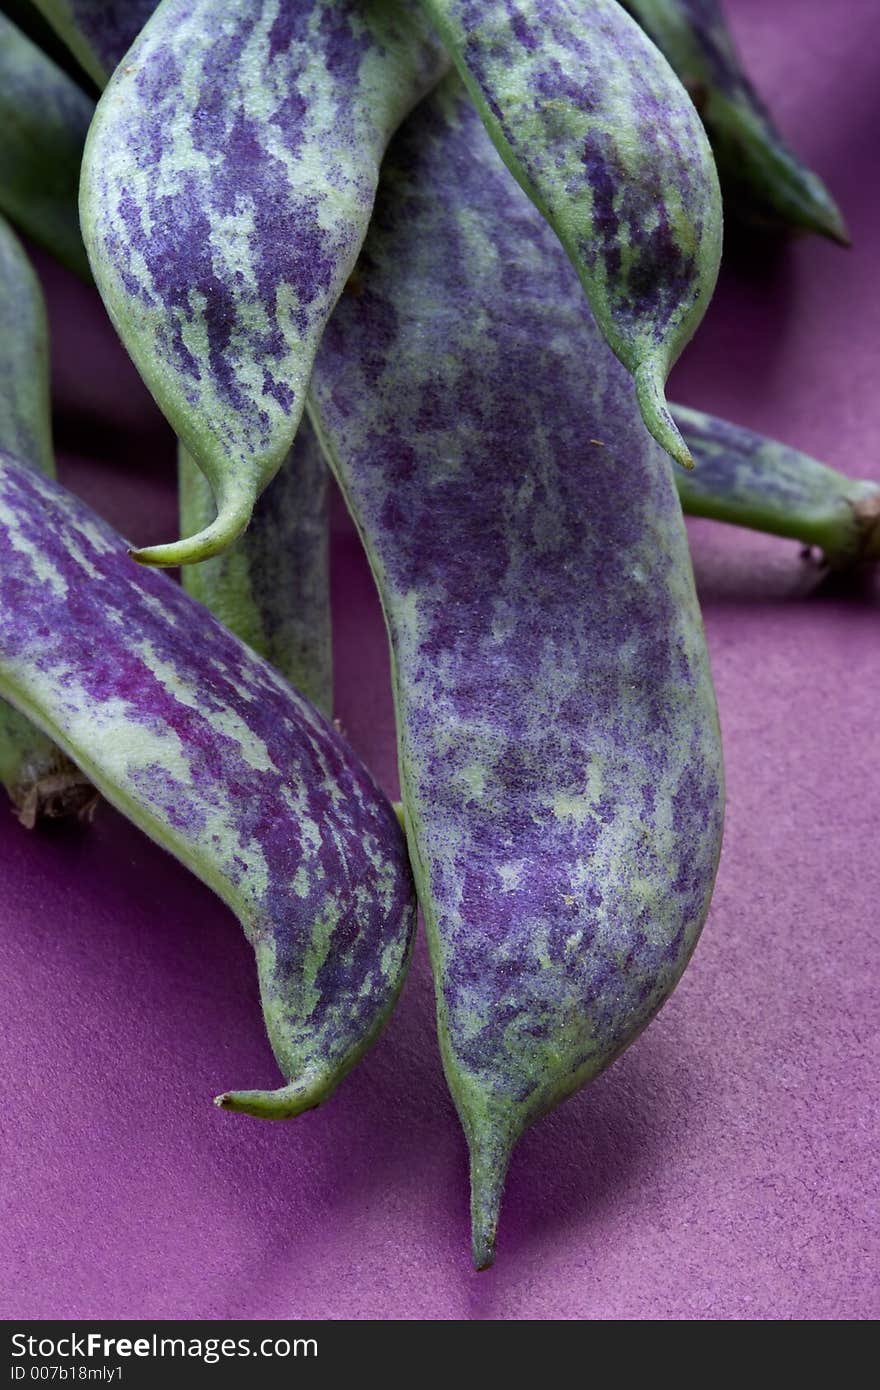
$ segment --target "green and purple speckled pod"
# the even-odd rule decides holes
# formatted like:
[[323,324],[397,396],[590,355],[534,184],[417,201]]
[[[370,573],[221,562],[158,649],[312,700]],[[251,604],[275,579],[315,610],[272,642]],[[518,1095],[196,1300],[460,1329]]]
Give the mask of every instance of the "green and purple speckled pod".
[[36,6],[99,87],[103,87],[157,6],[159,0],[33,0]]
[[672,411],[699,465],[691,472],[675,476],[680,498],[686,512],[782,536],[821,548],[830,567],[844,568],[880,561],[880,483],[849,478],[793,448],[702,412],[676,406]]
[[847,245],[848,235],[840,212],[821,180],[805,166],[783,140],[766,107],[745,74],[717,0],[621,0],[661,50],[693,98],[710,138],[728,208],[742,220],[781,229],[814,231]]
[[340,735],[277,675],[166,576],[131,565],[124,540],[62,488],[3,455],[0,459],[0,692],[65,748],[111,802],[207,883],[237,914],[256,954],[265,1020],[275,1055],[289,1084],[277,1092],[238,1092],[218,1098],[224,1106],[276,1119],[296,1114],[326,1098],[375,1037],[394,1003],[408,962],[416,904],[404,839],[392,808]]
[[[329,585],[328,475],[308,423],[302,420],[295,442],[273,486],[259,501],[246,534],[223,554],[184,569],[183,586],[238,636],[266,659],[297,689],[328,715],[332,708],[332,661]],[[43,8],[87,68],[103,86],[156,6],[153,0],[76,0],[68,3],[47,2]],[[202,532],[214,519],[216,511],[210,484],[182,447],[179,456],[181,534],[185,537]]]
[[668,372],[703,317],[715,285],[721,253],[721,203],[714,161],[695,109],[665,59],[615,0],[422,0],[445,41],[501,155],[528,195],[554,227],[580,276],[602,333],[636,381],[641,410],[648,429],[673,457],[688,467],[691,459],[665,404],[664,389]]
[[[219,620],[280,672],[289,683],[327,715],[332,714],[332,651],[329,571],[329,475],[311,425],[304,416],[293,445],[278,474],[256,504],[250,524],[243,536],[222,554],[183,569],[182,581],[188,593],[205,605]],[[210,486],[202,473],[181,449],[179,470],[181,531],[184,536],[201,530],[213,520],[214,509]]]
[[15,225],[79,275],[89,278],[88,264],[79,230],[76,196],[83,146],[95,105],[62,70],[0,12],[0,212],[4,213]]
[[445,84],[416,113],[391,148],[359,272],[360,293],[340,301],[321,344],[311,385],[312,416],[364,539],[380,589],[393,648],[401,779],[407,831],[435,969],[440,1039],[446,1073],[470,1145],[475,1263],[490,1264],[505,1173],[511,1149],[526,1125],[600,1072],[646,1025],[681,976],[705,919],[718,860],[723,808],[721,753],[714,697],[682,518],[668,461],[642,427],[632,382],[602,340],[561,246],[498,160],[458,82]]
[[414,4],[393,0],[226,0],[164,0],[141,33],[98,105],[86,149],[81,194],[82,223],[93,271],[113,322],[181,441],[212,483],[217,519],[198,537],[136,553],[139,560],[158,564],[190,563],[222,551],[247,525],[256,498],[278,470],[294,439],[317,342],[355,260],[369,221],[383,148],[402,117],[443,72],[447,61]]
[[[27,465],[52,477],[54,469],[50,414],[47,323],[41,289],[26,254],[4,219],[0,216],[0,447]],[[81,814],[94,804],[95,790],[58,748],[18,710],[0,700],[0,779],[22,824],[31,829],[41,819]]]

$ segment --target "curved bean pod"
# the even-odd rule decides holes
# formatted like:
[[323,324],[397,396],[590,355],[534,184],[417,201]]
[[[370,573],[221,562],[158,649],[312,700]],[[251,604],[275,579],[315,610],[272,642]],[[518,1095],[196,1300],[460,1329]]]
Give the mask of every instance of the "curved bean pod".
[[[42,292],[26,254],[4,219],[0,216],[0,447],[35,469],[54,476],[54,459],[51,435],[48,360],[48,333]],[[39,819],[81,814],[94,804],[95,790],[75,767],[43,733],[13,707],[0,700],[0,779],[21,822],[31,829]]]
[[82,153],[94,104],[61,69],[0,12],[0,129],[0,211],[24,232],[79,275],[89,278],[90,273],[79,229],[76,195]]
[[[182,570],[183,586],[233,632],[273,666],[327,716],[332,713],[332,656],[329,569],[329,475],[318,443],[307,419],[302,420],[292,447],[275,480],[257,502],[250,524],[243,536],[223,554]],[[206,478],[182,449],[180,453],[180,511],[183,536],[203,529],[214,518],[213,498]]]
[[36,6],[97,85],[102,88],[158,5],[159,0],[32,0]]
[[842,215],[821,179],[806,167],[783,139],[767,109],[747,77],[717,0],[620,0],[664,54],[695,102],[713,147],[725,199],[741,219],[760,224],[817,232],[846,246],[850,243]]
[[382,597],[393,650],[401,780],[406,826],[435,971],[440,1042],[446,1074],[470,1145],[474,1258],[478,1268],[491,1263],[503,1183],[511,1148],[527,1125],[600,1072],[645,1026],[673,988],[691,954],[706,915],[719,854],[723,798],[719,726],[682,518],[667,459],[642,428],[632,383],[603,342],[559,243],[504,170],[458,85],[449,83],[420,107],[390,149],[359,273],[360,293],[340,300],[319,350],[310,396],[313,419],[362,534]]
[[306,0],[294,6],[275,0],[165,0],[141,33],[98,104],[85,154],[81,195],[82,224],[94,275],[113,321],[144,378],[181,440],[211,482],[217,518],[195,538],[135,552],[135,558],[150,564],[188,564],[219,553],[236,539],[248,522],[256,499],[279,468],[294,439],[316,346],[333,305],[350,273],[369,221],[382,153],[392,131],[420,96],[438,79],[447,61],[414,7],[399,0]]
[[580,276],[601,332],[635,379],[642,414],[648,429],[677,462],[690,467],[690,456],[665,404],[664,387],[669,370],[697,327],[709,303],[717,277],[721,248],[721,205],[715,164],[696,111],[663,56],[614,0],[423,0],[459,69],[495,145],[517,180],[557,233]]
[[821,549],[829,566],[840,568],[880,561],[880,484],[847,477],[795,449],[718,418],[676,405],[673,414],[699,465],[691,473],[676,476],[678,492],[685,512],[791,538]]
[[0,691],[66,749],[112,803],[208,884],[235,911],[255,951],[265,1022],[275,1055],[288,1084],[276,1092],[233,1092],[218,1099],[225,1107],[272,1118],[292,1116],[323,1101],[377,1035],[396,998],[408,962],[416,907],[406,849],[393,809],[340,735],[264,663],[164,575],[130,565],[125,542],[96,515],[53,482],[29,472],[5,455],[0,458]]

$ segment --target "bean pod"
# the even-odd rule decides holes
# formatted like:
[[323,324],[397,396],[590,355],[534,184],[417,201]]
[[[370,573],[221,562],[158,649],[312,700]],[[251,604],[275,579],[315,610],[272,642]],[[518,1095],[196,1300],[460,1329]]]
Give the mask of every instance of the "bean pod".
[[800,451],[713,416],[676,405],[674,415],[699,465],[690,473],[677,476],[676,483],[685,512],[795,539],[821,549],[830,567],[844,568],[880,561],[880,483],[848,478]]
[[115,326],[182,443],[208,477],[215,498],[217,518],[195,538],[136,552],[136,559],[155,564],[190,563],[223,551],[245,528],[257,497],[278,470],[294,439],[316,346],[333,305],[351,271],[369,221],[382,154],[392,130],[444,70],[445,58],[413,5],[396,0],[308,0],[293,6],[277,0],[165,0],[146,25],[99,102],[84,158],[81,200],[82,227],[95,277]]
[[312,416],[363,537],[383,601],[392,647],[404,816],[435,972],[440,1042],[447,1077],[470,1145],[474,1258],[478,1268],[491,1263],[504,1178],[512,1148],[525,1126],[599,1073],[646,1025],[674,987],[690,957],[707,913],[720,847],[723,795],[717,715],[682,518],[667,459],[643,429],[631,380],[603,342],[560,245],[504,169],[455,81],[424,103],[393,144],[359,272],[359,292],[340,301],[320,347],[311,389]]
[[558,234],[580,276],[600,329],[616,354],[634,376],[645,425],[672,457],[689,467],[691,459],[664,401],[667,373],[702,319],[716,283],[721,251],[721,205],[714,160],[695,109],[663,56],[614,0],[422,0],[442,35],[497,147],[515,177]]
[[232,1092],[217,1099],[225,1107],[275,1119],[295,1115],[325,1099],[376,1036],[395,1001],[407,965],[415,919],[413,886],[404,840],[392,808],[338,732],[264,663],[164,575],[131,565],[124,540],[64,489],[2,455],[0,459],[0,692],[61,745],[112,803],[208,884],[236,913],[255,952],[267,1032],[287,1084],[277,1091]]

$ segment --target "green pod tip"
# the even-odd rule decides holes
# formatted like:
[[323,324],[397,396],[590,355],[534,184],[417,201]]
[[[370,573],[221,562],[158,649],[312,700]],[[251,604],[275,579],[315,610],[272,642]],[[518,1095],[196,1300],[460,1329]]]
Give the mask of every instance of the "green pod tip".
[[694,467],[693,457],[671,414],[665,398],[665,388],[666,372],[660,358],[653,356],[644,360],[634,372],[637,399],[643,420],[649,432],[673,460],[689,471]]
[[283,1120],[290,1119],[318,1106],[326,1100],[332,1092],[339,1078],[315,1073],[302,1077],[276,1090],[231,1091],[216,1096],[214,1102],[219,1108],[268,1120]]
[[852,242],[847,225],[839,209],[834,201],[830,199],[822,217],[817,217],[816,230],[829,239],[841,246],[848,249],[852,247]]
[[792,231],[802,230],[819,234],[844,247],[851,247],[849,232],[840,209],[822,180],[814,173],[806,169],[797,161],[787,160],[774,171],[773,186],[774,197],[780,210],[789,209],[788,225]]
[[480,1127],[468,1135],[470,1157],[472,1252],[474,1268],[479,1271],[487,1269],[494,1263],[496,1236],[501,1203],[513,1142],[513,1138],[490,1127]]
[[169,567],[196,564],[226,551],[243,533],[251,518],[256,500],[254,493],[247,492],[219,502],[217,515],[212,523],[194,535],[174,542],[143,548],[130,549],[129,554],[137,562],[148,566]]

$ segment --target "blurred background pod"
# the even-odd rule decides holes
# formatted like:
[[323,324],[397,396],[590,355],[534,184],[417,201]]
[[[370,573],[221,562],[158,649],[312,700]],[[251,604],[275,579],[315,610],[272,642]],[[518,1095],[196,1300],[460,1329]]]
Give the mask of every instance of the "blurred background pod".
[[0,210],[20,229],[78,275],[89,279],[90,273],[80,233],[77,209],[77,192],[82,152],[95,104],[71,79],[0,11]]

